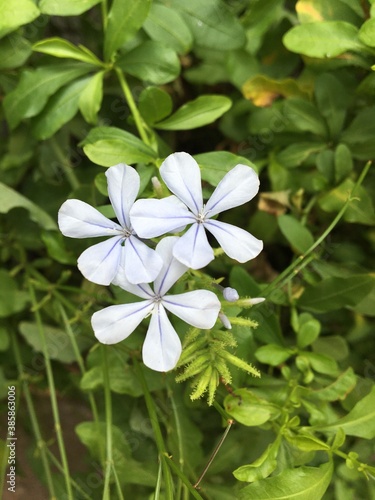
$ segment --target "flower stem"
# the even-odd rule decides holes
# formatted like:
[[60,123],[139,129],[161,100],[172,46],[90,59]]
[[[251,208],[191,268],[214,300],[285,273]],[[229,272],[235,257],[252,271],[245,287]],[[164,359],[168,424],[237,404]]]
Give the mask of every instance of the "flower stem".
[[115,68],[116,73],[118,77],[121,87],[128,105],[132,114],[138,131],[140,136],[145,144],[150,146],[150,141],[146,132],[146,128],[142,118],[135,103],[133,96],[129,87],[126,80],[125,76],[120,68]]
[[67,458],[58,408],[56,391],[51,363],[49,357],[45,333],[41,317],[39,312],[37,309],[37,304],[35,292],[30,280],[29,281],[29,291],[39,333],[41,341],[45,364],[48,383],[50,394],[50,398],[57,439],[64,475],[67,493],[67,497],[69,500],[73,500],[73,495],[71,486],[69,470]]
[[163,457],[163,461],[165,461],[168,465],[176,474],[187,488],[188,490],[192,495],[192,496],[198,500],[202,500],[202,496],[196,491],[196,485],[193,487],[188,479],[178,466],[173,462],[172,458],[165,454]]
[[109,369],[107,355],[107,351],[105,346],[101,346],[102,351],[103,367],[104,396],[105,400],[106,431],[106,457],[105,480],[103,491],[103,500],[110,500],[110,478],[112,470],[113,461],[112,456],[112,405],[109,381]]
[[197,489],[200,483],[204,477],[220,449],[226,438],[234,422],[233,420],[228,420],[228,424],[220,440],[216,446],[213,452],[204,469],[194,486],[195,489]]
[[167,455],[166,449],[155,406],[144,376],[143,371],[135,355],[133,358],[134,367],[143,389],[146,404],[154,435],[159,454],[159,458],[162,463],[162,469],[164,478],[165,490],[165,500],[174,500],[172,475],[171,477],[170,469],[163,455]]
[[107,0],[101,0],[101,6],[102,18],[103,28],[104,32],[106,32],[108,21],[108,11]]
[[[351,203],[355,199],[354,196],[355,192],[362,183],[372,163],[369,160],[366,164],[344,204],[334,219],[328,227],[307,251],[297,259],[286,269],[269,285],[261,292],[265,297],[270,295],[270,294],[281,281],[283,283],[288,280],[304,267],[312,260],[316,257],[310,254],[322,243],[335,227],[343,216]],[[299,265],[300,267],[298,271],[296,269]],[[307,263],[305,260],[309,259]]]

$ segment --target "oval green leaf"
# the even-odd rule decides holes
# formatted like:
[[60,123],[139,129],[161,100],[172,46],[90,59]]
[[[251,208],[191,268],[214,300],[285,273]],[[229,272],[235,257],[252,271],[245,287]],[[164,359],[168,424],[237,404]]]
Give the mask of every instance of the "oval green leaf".
[[302,254],[306,252],[314,243],[314,239],[311,233],[301,222],[290,215],[280,215],[277,219],[279,227],[282,233],[287,240],[290,244],[293,250],[297,251],[297,253]]

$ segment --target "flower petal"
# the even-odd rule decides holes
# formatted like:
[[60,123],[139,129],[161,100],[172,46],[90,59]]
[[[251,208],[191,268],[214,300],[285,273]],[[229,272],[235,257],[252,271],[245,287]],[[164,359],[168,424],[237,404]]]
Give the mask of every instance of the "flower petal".
[[60,230],[65,236],[76,238],[80,238],[104,236],[114,236],[123,232],[121,226],[107,218],[94,208],[88,204],[82,201],[74,199],[70,199],[63,203],[58,213],[58,222]]
[[112,205],[116,214],[117,218],[122,226],[130,230],[130,225],[129,212],[138,194],[140,185],[140,179],[138,174],[134,168],[122,163],[121,163],[107,169],[106,174],[108,186],[108,194]]
[[198,215],[203,206],[200,168],[192,156],[184,152],[180,152],[169,155],[160,167],[160,173],[165,183],[172,192],[190,208],[195,215]]
[[139,302],[121,305],[116,305],[110,306],[93,314],[91,321],[96,338],[102,343],[107,344],[113,344],[121,341],[128,337],[137,327],[141,322],[151,311],[154,306],[153,301],[142,301]]
[[126,239],[125,246],[125,259],[124,264],[125,274],[130,283],[136,284],[141,283],[148,283],[155,280],[162,268],[163,264],[162,258],[154,250],[150,248],[136,237],[132,235]]
[[199,269],[205,266],[214,259],[214,253],[207,239],[203,224],[194,223],[189,229],[179,240],[175,245],[173,251],[174,257],[185,265],[193,269]]
[[263,242],[244,230],[230,224],[214,220],[209,220],[204,223],[207,230],[211,232],[217,240],[224,251],[228,256],[242,263],[254,258],[260,253],[263,248]]
[[216,295],[213,292],[205,290],[197,290],[177,295],[168,295],[162,298],[162,302],[166,309],[167,309],[185,322],[198,328],[208,329],[213,327],[217,319],[221,306],[220,302]]
[[159,306],[153,310],[150,323],[142,351],[143,361],[145,365],[154,370],[162,372],[169,371],[175,367],[181,354],[182,349],[180,339],[169,320],[163,306],[160,303]]
[[86,279],[95,283],[103,285],[109,285],[113,280],[120,266],[122,249],[121,243],[122,237],[114,237],[90,247],[83,252],[78,259],[78,268]]
[[176,197],[172,196],[160,200],[150,199],[137,200],[130,211],[131,223],[138,236],[142,238],[149,238],[156,237],[175,230],[195,221],[194,217],[184,204],[180,202]]
[[[148,283],[134,284],[130,283],[127,279],[123,263],[119,269],[115,277],[112,282],[113,284],[118,286],[132,294],[145,299],[153,299],[155,295],[153,291]],[[122,259],[123,262],[126,259]]]
[[206,205],[205,210],[209,218],[225,210],[242,205],[252,199],[257,193],[259,189],[259,179],[257,174],[252,168],[245,165],[239,164],[227,173],[219,183]]
[[173,250],[174,246],[179,239],[178,237],[164,237],[158,244],[156,248],[156,251],[160,256],[163,262],[163,267],[154,283],[154,290],[158,295],[163,296],[173,285],[189,268],[177,260],[173,255]]

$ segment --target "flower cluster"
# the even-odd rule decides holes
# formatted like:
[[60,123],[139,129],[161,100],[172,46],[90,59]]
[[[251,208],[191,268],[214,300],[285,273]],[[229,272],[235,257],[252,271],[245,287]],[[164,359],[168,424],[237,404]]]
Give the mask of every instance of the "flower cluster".
[[[160,176],[173,195],[162,199],[144,199],[135,201],[139,191],[140,179],[135,169],[125,164],[119,164],[107,169],[108,192],[118,223],[112,221],[86,203],[79,200],[67,200],[60,209],[58,219],[60,230],[66,236],[78,238],[107,236],[111,237],[85,250],[78,259],[78,266],[85,278],[97,284],[106,285],[112,283],[143,299],[141,302],[111,306],[95,313],[92,318],[93,329],[99,341],[108,344],[114,344],[128,337],[147,316],[152,315],[143,347],[143,360],[146,366],[158,371],[168,371],[175,367],[181,354],[181,342],[168,318],[166,310],[193,326],[205,329],[213,327],[220,313],[220,301],[212,291],[196,290],[176,295],[166,294],[176,281],[190,268],[199,270],[214,259],[214,253],[207,239],[206,230],[212,234],[228,256],[242,263],[256,257],[262,249],[262,242],[244,230],[213,218],[221,212],[248,202],[257,194],[259,187],[258,176],[252,168],[244,165],[237,165],[224,176],[208,201],[204,205],[199,165],[188,153],[171,154],[160,167]],[[190,228],[182,235],[166,237],[158,243],[155,250],[149,247],[143,239],[158,237],[170,232],[182,232],[188,224]],[[153,281],[153,288],[148,284]]]

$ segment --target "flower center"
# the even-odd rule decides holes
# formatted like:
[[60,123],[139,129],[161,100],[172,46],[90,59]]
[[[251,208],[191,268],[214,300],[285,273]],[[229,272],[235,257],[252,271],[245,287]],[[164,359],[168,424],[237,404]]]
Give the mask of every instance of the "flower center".
[[205,211],[205,206],[204,204],[202,208],[196,217],[196,220],[198,224],[200,224],[204,222],[207,214]]

